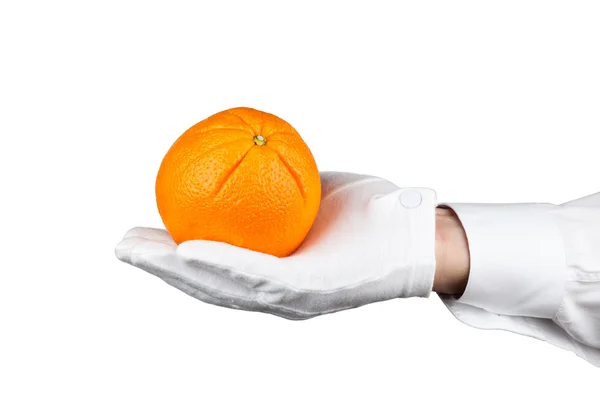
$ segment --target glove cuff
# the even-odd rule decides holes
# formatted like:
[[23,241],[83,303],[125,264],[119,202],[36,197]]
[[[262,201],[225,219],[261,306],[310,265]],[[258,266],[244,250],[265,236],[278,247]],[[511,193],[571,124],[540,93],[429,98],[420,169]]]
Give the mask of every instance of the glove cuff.
[[406,213],[409,227],[409,239],[408,248],[409,260],[412,276],[410,283],[406,288],[408,292],[404,297],[429,297],[432,292],[435,272],[436,259],[435,252],[435,239],[437,196],[434,190],[427,188],[409,188],[403,190],[400,196],[400,203]]

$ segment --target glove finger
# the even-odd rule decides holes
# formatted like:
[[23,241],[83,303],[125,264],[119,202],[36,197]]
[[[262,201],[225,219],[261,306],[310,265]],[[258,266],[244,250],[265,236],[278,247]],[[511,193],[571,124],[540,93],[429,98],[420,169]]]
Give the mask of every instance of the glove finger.
[[170,244],[175,244],[175,243],[170,235],[167,230],[154,228],[144,227],[134,227],[125,233],[123,239],[133,237],[137,237],[147,239],[153,241],[162,242]]
[[[122,241],[116,246],[115,253],[120,260],[138,267],[156,272],[163,271],[170,274],[176,272],[173,268],[176,262],[170,259],[180,257],[187,263],[193,263],[198,267],[204,266],[204,270],[210,270],[228,278],[232,278],[239,282],[246,282],[249,287],[253,287],[258,283],[249,275],[240,275],[232,273],[234,268],[242,268],[249,265],[273,272],[282,268],[274,268],[273,264],[280,263],[281,259],[267,254],[256,252],[219,242],[205,241],[189,241],[176,245],[167,232],[160,229],[136,227],[126,233]],[[194,280],[192,274],[183,274],[180,278],[187,278],[188,282]],[[186,272],[184,268],[178,267],[179,273]],[[165,257],[170,260],[158,260]]]
[[[323,314],[320,306],[327,303],[322,301],[322,295],[315,299],[307,298],[307,294],[264,279],[260,281],[238,274],[229,274],[224,270],[212,265],[196,260],[185,260],[177,254],[173,245],[132,237],[125,240],[129,241],[135,240],[135,244],[129,254],[130,263],[135,266],[158,277],[170,285],[197,299],[206,303],[228,308],[267,313],[291,320],[304,320]],[[278,266],[274,268],[285,268],[285,266]]]
[[197,260],[185,260],[178,254],[176,245],[169,241],[164,242],[151,240],[158,237],[150,230],[137,231],[133,230],[117,245],[116,254],[119,259],[158,277],[171,286],[205,303],[228,308],[249,311],[267,313],[290,320],[303,320],[317,315],[306,315],[295,310],[284,307],[268,304],[263,293],[255,289],[256,281],[244,279],[235,279],[230,275],[217,268],[212,268],[208,265]]
[[143,260],[140,260],[140,255],[154,254],[174,252],[176,248],[176,244],[170,244],[162,242],[155,242],[141,237],[133,236],[124,238],[121,242],[119,242],[115,248],[115,254],[118,259],[124,262],[137,266]]
[[193,286],[187,284],[181,280],[169,277],[160,278],[171,286],[183,292],[188,295],[205,303],[212,305],[235,309],[246,309],[241,303],[231,298],[227,300],[214,297],[206,293],[200,288]]
[[[248,307],[259,311],[272,313],[290,319],[307,319],[324,313],[328,311],[331,299],[336,293],[328,292],[317,293],[300,287],[306,280],[307,270],[299,267],[297,263],[289,262],[289,258],[279,258],[269,255],[248,250],[220,242],[200,241],[191,241],[181,244],[176,251],[186,263],[198,270],[210,271],[221,276],[226,276],[230,281],[246,288],[245,298],[253,300],[253,304]],[[222,286],[218,289],[224,291],[216,296],[221,297],[224,293],[229,296],[237,296],[228,287]],[[214,285],[205,285],[210,287],[214,290]],[[239,285],[233,287],[239,290]]]
[[278,286],[282,283],[289,280],[291,275],[293,276],[295,272],[289,268],[285,258],[281,258],[220,242],[198,240],[185,242],[178,246],[177,253],[183,259],[199,268],[209,269],[229,277],[233,280],[244,283],[249,288],[255,291],[263,291],[272,286]]
[[232,302],[248,301],[246,307],[251,308],[256,306],[250,299],[256,297],[256,293],[238,280],[233,279],[220,271],[207,268],[201,268],[177,255],[177,246],[173,243],[158,242],[137,236],[130,236],[122,241],[117,247],[116,253],[119,259],[171,283],[179,283],[176,287],[184,287],[199,291],[227,303]]
[[207,293],[215,293],[211,288],[202,288],[187,284],[177,279],[167,278],[161,278],[168,284],[180,290],[188,295],[205,303],[221,307],[245,311],[267,313],[282,318],[290,320],[305,320],[321,314],[303,314],[296,311],[280,307],[265,304],[251,299],[220,295],[220,297],[216,297]]

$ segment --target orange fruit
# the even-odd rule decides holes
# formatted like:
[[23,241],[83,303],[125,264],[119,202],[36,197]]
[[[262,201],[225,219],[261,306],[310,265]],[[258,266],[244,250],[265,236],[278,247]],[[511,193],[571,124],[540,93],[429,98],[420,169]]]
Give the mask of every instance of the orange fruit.
[[289,255],[300,245],[308,233],[317,215],[321,197],[321,183],[318,169],[311,151],[296,130],[288,123],[275,115],[250,108],[232,108],[215,114],[189,128],[176,140],[163,159],[157,176],[155,190],[158,209],[165,227],[177,244],[190,240],[205,240],[218,241],[280,257]]

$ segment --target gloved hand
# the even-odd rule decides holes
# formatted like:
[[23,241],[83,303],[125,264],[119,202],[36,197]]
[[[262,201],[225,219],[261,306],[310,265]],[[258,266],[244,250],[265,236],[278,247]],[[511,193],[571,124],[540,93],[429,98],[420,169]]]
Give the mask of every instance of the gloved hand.
[[133,228],[116,247],[116,255],[120,260],[140,268],[162,279],[170,285],[204,302],[230,308],[269,313],[289,319],[305,319],[399,297],[428,297],[432,290],[435,268],[435,210],[437,203],[435,191],[425,188],[400,188],[388,181],[377,177],[325,171],[322,175],[322,198],[318,217],[303,244],[291,256],[280,258],[218,242],[204,241],[188,241],[177,246],[166,231],[152,228]]

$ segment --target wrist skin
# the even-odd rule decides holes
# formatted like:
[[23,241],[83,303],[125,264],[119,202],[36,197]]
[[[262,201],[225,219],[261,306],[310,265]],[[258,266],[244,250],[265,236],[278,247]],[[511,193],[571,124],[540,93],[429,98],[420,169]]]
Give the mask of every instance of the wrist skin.
[[436,264],[436,269],[434,278],[433,291],[439,294],[452,295],[458,297],[462,295],[466,287],[469,275],[470,265],[469,249],[466,234],[462,225],[459,219],[452,209],[441,206],[436,209],[436,238],[435,242]]

